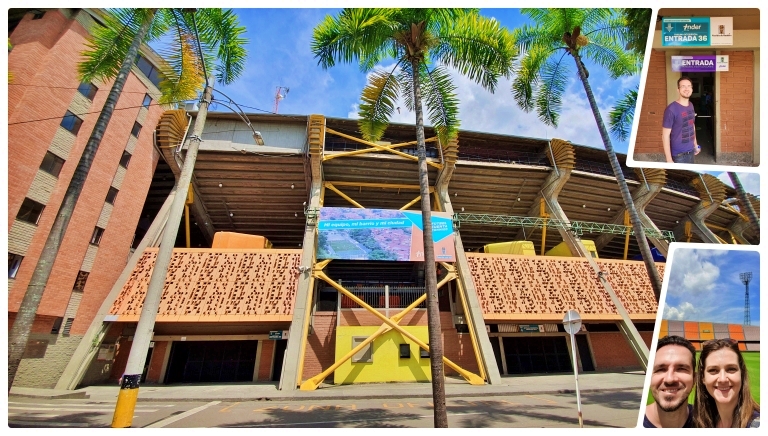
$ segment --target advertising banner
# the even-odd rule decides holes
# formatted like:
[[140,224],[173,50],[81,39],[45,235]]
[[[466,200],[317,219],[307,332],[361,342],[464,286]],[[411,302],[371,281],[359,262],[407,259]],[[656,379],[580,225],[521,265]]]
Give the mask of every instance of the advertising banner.
[[692,17],[680,18],[664,17],[662,20],[662,46],[697,47],[722,46],[728,46],[733,45],[733,17]]
[[671,56],[672,70],[676,72],[717,72],[728,71],[729,63],[729,55],[694,55],[692,56]]
[[662,20],[662,46],[704,47],[710,45],[710,21],[709,17],[670,18],[665,17]]
[[[422,216],[420,212],[378,209],[344,208],[325,207],[320,209],[318,224],[318,238],[317,259],[375,260],[398,261],[424,261]],[[431,217],[434,247],[436,261],[455,262],[455,253],[452,217],[448,213],[432,212]]]

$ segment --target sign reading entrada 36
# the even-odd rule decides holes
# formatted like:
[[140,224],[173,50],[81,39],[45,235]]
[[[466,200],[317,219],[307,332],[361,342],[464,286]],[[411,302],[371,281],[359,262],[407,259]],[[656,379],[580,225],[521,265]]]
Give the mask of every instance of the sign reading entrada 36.
[[704,47],[726,45],[733,45],[733,17],[664,17],[662,20],[662,46],[699,47]]

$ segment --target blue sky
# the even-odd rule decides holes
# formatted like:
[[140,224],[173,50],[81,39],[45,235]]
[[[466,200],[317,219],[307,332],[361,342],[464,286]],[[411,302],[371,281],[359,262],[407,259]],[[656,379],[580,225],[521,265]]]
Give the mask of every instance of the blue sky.
[[744,308],[745,286],[741,283],[739,273],[752,272],[752,280],[749,285],[750,295],[750,316],[752,325],[760,325],[760,270],[759,253],[755,251],[676,248],[672,256],[672,263],[668,265],[670,272],[663,315],[663,319],[742,324],[744,319]]
[[[279,114],[304,114],[319,113],[333,117],[355,118],[361,92],[366,83],[366,74],[360,71],[356,64],[337,65],[325,71],[318,65],[311,51],[312,30],[327,14],[335,14],[339,9],[234,9],[247,29],[249,56],[245,74],[234,84],[219,88],[239,104],[246,112],[273,111],[275,91],[278,86],[288,87],[290,91],[279,104]],[[604,148],[581,84],[575,72],[575,65],[570,65],[572,73],[563,102],[560,122],[557,130],[539,121],[534,113],[524,113],[515,105],[511,92],[511,82],[505,79],[500,82],[494,95],[468,80],[454,73],[454,77],[460,102],[461,129],[540,138],[560,137],[576,144]],[[614,81],[600,68],[587,63],[592,88],[605,119],[609,110],[625,92],[639,83],[639,75]],[[529,21],[515,9],[481,9],[481,15],[496,18],[503,26],[513,29]],[[401,114],[394,113],[393,122],[414,123],[416,117],[401,105]],[[627,153],[628,142],[613,141],[614,148],[621,153]]]

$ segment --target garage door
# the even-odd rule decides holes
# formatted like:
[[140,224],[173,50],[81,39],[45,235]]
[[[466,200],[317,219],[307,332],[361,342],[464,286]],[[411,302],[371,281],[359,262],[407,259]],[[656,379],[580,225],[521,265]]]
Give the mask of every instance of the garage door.
[[508,374],[545,373],[565,372],[572,371],[572,367],[565,337],[559,336],[557,337],[504,337],[503,342]]
[[165,382],[170,383],[225,382],[252,381],[258,341],[192,341],[186,342],[175,341],[173,345]]

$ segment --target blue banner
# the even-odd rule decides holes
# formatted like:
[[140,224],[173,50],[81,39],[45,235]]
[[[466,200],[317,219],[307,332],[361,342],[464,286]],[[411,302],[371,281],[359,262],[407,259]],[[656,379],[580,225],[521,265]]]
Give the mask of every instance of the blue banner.
[[662,21],[662,46],[701,47],[711,46],[710,17],[670,18],[665,17]]

